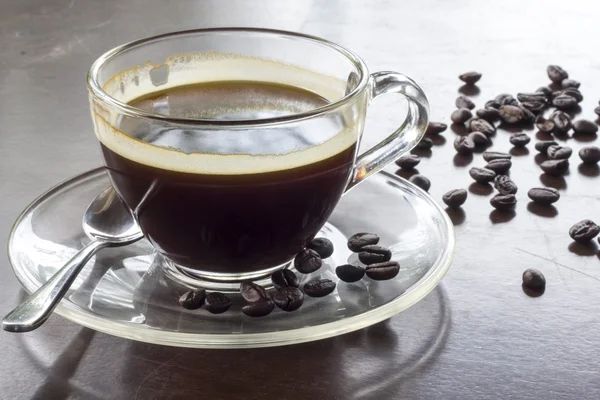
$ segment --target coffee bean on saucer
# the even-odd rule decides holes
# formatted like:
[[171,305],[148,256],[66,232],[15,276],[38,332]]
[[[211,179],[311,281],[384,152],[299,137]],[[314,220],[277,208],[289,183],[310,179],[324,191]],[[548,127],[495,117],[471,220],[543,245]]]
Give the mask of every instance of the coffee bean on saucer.
[[274,303],[281,309],[288,312],[294,311],[298,309],[303,304],[304,296],[303,292],[299,289],[295,287],[286,287],[280,289],[276,291],[272,298]]
[[570,116],[566,113],[562,111],[557,110],[552,113],[550,117],[554,124],[554,128],[557,132],[566,133],[571,129],[572,125],[572,120]]
[[581,92],[576,88],[566,88],[560,91],[560,95],[565,95],[569,96],[574,97],[578,104],[579,103],[583,101],[583,96]]
[[479,81],[481,79],[482,75],[483,74],[474,71],[470,71],[459,75],[459,79],[467,84],[472,85]]
[[401,157],[395,161],[396,165],[397,165],[404,170],[412,170],[419,164],[421,160],[419,156],[414,154],[408,154]]
[[344,264],[346,265],[341,265],[336,268],[335,272],[339,279],[345,282],[349,282],[350,283],[358,281],[363,278],[365,272],[364,268],[360,266],[349,264]]
[[427,192],[429,189],[431,185],[431,183],[429,179],[422,175],[416,174],[418,175],[414,175],[409,178],[409,181],[419,187],[423,190]]
[[381,262],[389,261],[392,255],[391,250],[385,247],[378,245],[369,245],[363,247],[358,255],[360,261],[365,264],[368,265]]
[[569,146],[565,146],[553,145],[555,146],[550,146],[547,150],[547,156],[551,159],[569,159],[572,154],[572,150]]
[[325,238],[314,238],[307,246],[307,248],[311,249],[317,252],[322,259],[328,258],[333,254],[334,250],[333,243],[329,239]]
[[469,169],[469,174],[477,183],[484,184],[491,182],[496,177],[496,173],[494,171],[483,168],[473,167]]
[[322,264],[322,259],[316,251],[307,248],[302,251],[298,253],[294,260],[294,265],[297,271],[304,274],[308,274],[314,272],[320,268]]
[[206,293],[205,289],[201,289],[195,290],[191,290],[183,294],[179,299],[179,304],[184,308],[190,310],[194,310],[200,308],[204,303],[206,297]]
[[597,236],[600,232],[600,227],[592,221],[588,219],[579,222],[574,225],[570,228],[569,233],[572,239],[580,243],[587,243]]
[[506,211],[510,210],[514,208],[517,202],[517,200],[514,194],[510,194],[502,195],[504,194],[499,194],[491,198],[490,203],[493,207],[500,211]]
[[517,193],[518,189],[517,185],[506,175],[498,175],[495,179],[494,185],[497,191],[501,194],[505,195],[509,194],[513,194],[513,195]]
[[487,136],[480,132],[474,131],[476,132],[472,132],[467,135],[472,141],[476,146],[490,146],[492,145],[492,141]]
[[540,164],[541,169],[548,175],[558,176],[564,174],[568,170],[569,166],[569,161],[565,159],[558,160],[549,160],[545,161]]
[[566,88],[577,88],[577,90],[580,86],[580,82],[572,79],[567,79],[569,78],[565,79],[561,82],[561,87]]
[[567,72],[559,66],[557,65],[549,65],[547,68],[547,74],[551,81],[557,84],[561,84],[563,80],[567,79],[569,77]]
[[443,123],[437,122],[429,122],[428,126],[426,129],[425,135],[437,135],[443,132],[447,129],[447,125]]
[[503,159],[496,159],[489,162],[489,163],[484,166],[484,168],[492,171],[496,173],[497,174],[506,174],[510,169],[512,165],[512,164],[511,160]]
[[398,275],[400,270],[400,266],[398,262],[394,261],[386,261],[388,262],[376,263],[371,265],[366,268],[366,275],[370,278],[377,281],[388,280],[393,278]]
[[544,291],[546,284],[546,280],[543,274],[539,270],[535,269],[528,269],[523,272],[522,278],[523,286],[528,289],[535,291]]
[[380,238],[375,234],[371,233],[361,232],[362,233],[357,233],[351,236],[348,240],[347,244],[349,249],[354,252],[360,252],[363,247],[369,245],[375,245],[379,243]]
[[578,104],[577,100],[573,97],[565,94],[562,94],[557,96],[552,100],[552,104],[557,108],[562,110],[566,110],[575,108]]
[[573,122],[572,128],[573,126],[573,129],[574,133],[581,134],[596,134],[598,131],[598,127],[594,122],[587,120],[583,119]]
[[517,123],[523,120],[525,116],[523,111],[518,107],[510,105],[502,105],[499,110],[500,116],[503,121],[509,124]]
[[469,120],[467,124],[467,129],[468,127],[469,132],[479,131],[487,136],[491,136],[495,133],[496,129],[492,124],[484,119],[480,118],[474,118]]
[[492,123],[499,120],[500,118],[500,114],[498,110],[499,109],[496,109],[500,107],[499,103],[497,108],[495,108],[496,107],[487,106],[483,109],[478,109],[476,112],[477,117],[478,117]]
[[416,149],[427,150],[432,148],[433,146],[433,142],[430,138],[426,137],[423,137],[417,144],[415,147]]
[[547,119],[542,116],[543,115],[538,115],[535,120],[535,124],[538,130],[545,133],[550,133],[554,130],[555,126],[554,121],[551,119]]
[[231,300],[224,294],[220,292],[211,292],[206,295],[205,302],[205,309],[211,313],[216,314],[224,313],[226,311],[231,307]]
[[468,155],[472,154],[475,148],[475,144],[472,139],[468,136],[457,136],[454,142],[454,147],[457,153],[464,155]]
[[584,163],[589,164],[597,164],[600,160],[600,148],[595,146],[586,146],[588,147],[583,147],[579,152],[579,156]]
[[462,189],[456,189],[450,191],[443,195],[442,200],[448,207],[453,208],[457,208],[463,205],[466,201],[468,194],[466,190]]
[[523,133],[515,133],[510,136],[509,140],[512,145],[513,143],[513,146],[521,148],[526,146],[531,140],[531,139],[527,134]]
[[[275,304],[271,299],[261,299],[261,300],[246,305],[242,307],[242,312],[246,315],[252,317],[263,317],[269,314],[273,311]],[[293,289],[300,290],[295,288]]]
[[533,188],[528,191],[528,196],[533,202],[544,205],[548,205],[554,203],[560,199],[560,195],[557,189],[545,187],[543,188]]
[[303,288],[306,295],[317,298],[323,297],[328,295],[334,291],[336,286],[335,282],[334,282],[329,279],[316,279],[318,280],[313,280],[306,283]]
[[470,110],[466,108],[460,108],[451,113],[450,119],[455,123],[458,124],[463,124],[472,117],[472,114]]
[[492,151],[487,151],[482,154],[484,160],[488,162],[498,159],[506,159],[510,160],[512,157],[510,154],[502,152]]
[[240,284],[240,293],[244,299],[248,302],[255,302],[269,297],[266,292],[265,288],[261,286],[250,281],[245,281]]
[[539,141],[535,143],[535,149],[542,154],[547,155],[547,151],[549,147],[558,145],[558,143],[554,141],[549,140],[547,141]]
[[273,273],[271,276],[271,280],[276,288],[281,288],[290,286],[293,287],[298,287],[299,283],[299,279],[294,272],[288,269],[283,269]]
[[465,108],[471,110],[475,108],[475,104],[468,98],[465,96],[460,95],[457,99],[456,98],[455,104],[457,108]]

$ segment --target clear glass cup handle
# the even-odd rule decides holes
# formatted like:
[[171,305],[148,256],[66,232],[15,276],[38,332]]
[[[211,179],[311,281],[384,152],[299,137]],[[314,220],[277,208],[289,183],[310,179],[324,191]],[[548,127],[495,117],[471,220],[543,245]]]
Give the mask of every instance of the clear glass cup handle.
[[401,126],[388,137],[356,159],[354,170],[346,191],[350,189],[371,175],[379,171],[399,157],[413,148],[422,138],[428,125],[429,103],[423,91],[413,80],[402,74],[388,71],[384,71],[371,74],[371,100],[381,95],[389,93],[396,93],[404,95],[408,101],[408,111],[405,119]]

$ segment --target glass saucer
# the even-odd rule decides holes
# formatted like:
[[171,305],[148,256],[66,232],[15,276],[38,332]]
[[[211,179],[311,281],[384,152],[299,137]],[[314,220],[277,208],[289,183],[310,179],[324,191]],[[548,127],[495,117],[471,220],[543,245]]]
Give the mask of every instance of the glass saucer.
[[[337,282],[336,291],[324,298],[305,297],[304,305],[295,312],[287,313],[277,308],[267,317],[253,319],[240,312],[244,302],[239,294],[230,294],[233,305],[225,314],[213,315],[203,309],[190,311],[179,306],[177,298],[195,284],[193,280],[182,280],[165,268],[163,260],[145,239],[127,247],[103,250],[90,260],[55,311],[71,321],[102,332],[130,339],[165,345],[205,348],[245,348],[284,345],[321,339],[353,331],[382,321],[410,307],[435,288],[450,267],[454,253],[455,242],[452,224],[444,211],[424,192],[406,181],[388,173],[379,173],[345,194],[319,236],[331,238],[336,250],[319,271],[308,275],[300,275],[302,283],[318,277],[328,278]],[[18,218],[9,237],[8,254],[14,273],[27,292],[31,293],[47,280],[88,241],[81,227],[81,217],[89,202],[110,183],[103,167],[80,175],[60,184],[39,197]],[[357,232],[376,232],[381,238],[381,244],[392,249],[394,259],[400,263],[401,271],[394,280],[377,282],[367,278],[351,284],[338,281],[334,271],[336,265],[358,262],[356,255],[348,250],[345,244],[347,237]]]

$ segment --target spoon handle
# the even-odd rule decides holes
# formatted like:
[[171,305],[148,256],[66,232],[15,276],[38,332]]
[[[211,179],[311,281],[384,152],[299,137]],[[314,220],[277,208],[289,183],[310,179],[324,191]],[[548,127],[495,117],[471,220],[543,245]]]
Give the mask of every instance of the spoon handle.
[[12,311],[3,318],[2,322],[2,326],[4,330],[12,332],[28,332],[36,329],[44,323],[66,293],[74,280],[83,267],[98,250],[109,245],[107,242],[100,240],[93,240],[83,248],[43,285]]

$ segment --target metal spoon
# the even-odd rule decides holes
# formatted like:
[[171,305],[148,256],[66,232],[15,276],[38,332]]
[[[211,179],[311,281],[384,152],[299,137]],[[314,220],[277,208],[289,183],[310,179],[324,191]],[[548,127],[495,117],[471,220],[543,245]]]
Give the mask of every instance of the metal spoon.
[[83,217],[83,230],[93,240],[82,249],[49,280],[22,303],[3,318],[2,325],[4,330],[14,332],[28,332],[36,329],[44,323],[66,293],[77,275],[95,253],[102,248],[128,245],[142,238],[143,234],[131,212],[116,194],[113,188],[109,187],[102,192],[90,203]]

